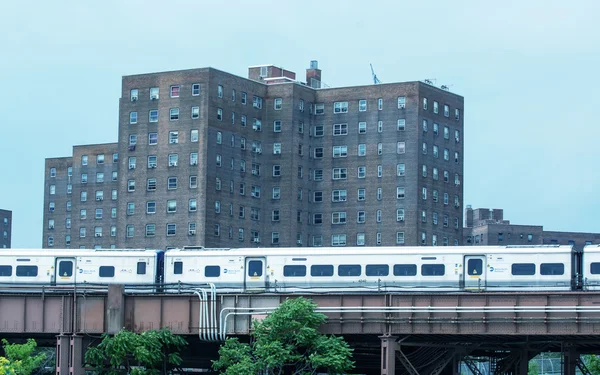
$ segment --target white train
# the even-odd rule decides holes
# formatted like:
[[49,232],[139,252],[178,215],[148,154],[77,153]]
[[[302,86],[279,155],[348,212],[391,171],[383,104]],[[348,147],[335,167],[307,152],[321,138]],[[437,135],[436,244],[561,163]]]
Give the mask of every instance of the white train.
[[273,248],[225,249],[187,248],[166,251],[158,250],[22,250],[9,249],[0,252],[0,285],[15,284],[57,285],[66,284],[119,284],[145,286],[152,286],[153,290],[168,290],[167,286],[176,284],[190,287],[213,283],[219,293],[262,292],[404,292],[530,291],[600,290],[600,245],[587,245],[582,252],[573,252],[572,246],[543,246],[420,247]]

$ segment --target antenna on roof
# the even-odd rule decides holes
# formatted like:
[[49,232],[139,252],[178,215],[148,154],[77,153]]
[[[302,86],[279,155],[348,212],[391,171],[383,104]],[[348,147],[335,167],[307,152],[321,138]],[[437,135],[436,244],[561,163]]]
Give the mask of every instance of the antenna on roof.
[[434,85],[435,85],[436,80],[435,78],[429,79],[427,78],[422,81],[425,83],[433,86]]
[[375,73],[373,67],[371,63],[370,66],[372,74],[373,82],[374,84],[378,84],[382,83],[378,78]]

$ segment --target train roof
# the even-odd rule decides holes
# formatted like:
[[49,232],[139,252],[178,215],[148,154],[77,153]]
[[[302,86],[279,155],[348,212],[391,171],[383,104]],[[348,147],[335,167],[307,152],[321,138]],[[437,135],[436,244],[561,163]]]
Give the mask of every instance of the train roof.
[[490,246],[436,247],[431,246],[425,247],[403,247],[399,246],[393,247],[295,247],[269,248],[239,248],[233,249],[225,248],[221,249],[192,247],[171,250],[167,251],[167,256],[181,256],[188,255],[211,256],[267,256],[271,255],[286,256],[313,256],[336,255],[391,255],[402,254],[425,255],[461,254],[470,255],[497,253],[507,254],[540,253],[569,253],[573,250],[571,245],[536,245],[534,246]]
[[2,249],[0,252],[0,257],[6,256],[41,257],[45,256],[64,257],[71,257],[69,258],[84,256],[111,256],[118,257],[141,256],[149,256],[161,251],[161,250],[129,249]]

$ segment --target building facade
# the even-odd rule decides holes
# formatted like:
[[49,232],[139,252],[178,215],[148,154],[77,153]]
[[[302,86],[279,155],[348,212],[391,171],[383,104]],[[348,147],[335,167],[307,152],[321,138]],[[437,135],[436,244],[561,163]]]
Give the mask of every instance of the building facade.
[[465,211],[466,223],[464,230],[464,245],[516,245],[549,244],[573,245],[575,249],[580,250],[586,245],[591,244],[600,244],[600,233],[563,232],[557,231],[545,231],[542,225],[521,225],[511,224],[509,220],[504,220],[502,209],[491,209],[483,208],[473,209],[468,205]]
[[[111,145],[75,146],[73,157],[46,160],[45,214],[44,246],[143,248],[163,248],[187,246],[219,247],[457,245],[462,241],[463,98],[420,81],[339,88],[321,88],[321,72],[314,61],[306,73],[307,84],[296,81],[295,73],[270,65],[249,67],[248,79],[210,68],[137,75],[123,77],[120,105],[118,142]],[[112,199],[97,200],[99,191]],[[94,160],[102,154],[103,164]],[[98,183],[98,173],[102,173],[103,181]]]
[[0,209],[0,248],[11,248],[12,233],[12,211]]

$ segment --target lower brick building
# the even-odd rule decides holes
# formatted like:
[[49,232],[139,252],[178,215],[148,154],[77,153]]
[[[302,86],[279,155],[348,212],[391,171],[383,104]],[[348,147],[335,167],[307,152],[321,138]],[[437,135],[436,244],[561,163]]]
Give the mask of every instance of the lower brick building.
[[11,239],[12,217],[12,211],[0,209],[0,248],[11,248]]
[[474,209],[470,206],[467,206],[465,213],[466,222],[463,230],[464,236],[463,244],[467,246],[470,245],[516,245],[549,244],[572,245],[578,250],[589,244],[600,244],[600,233],[563,232],[559,231],[545,231],[542,225],[525,225],[511,224],[509,220],[505,220],[503,216],[503,209],[496,209],[480,208]]

